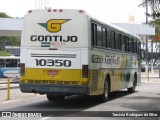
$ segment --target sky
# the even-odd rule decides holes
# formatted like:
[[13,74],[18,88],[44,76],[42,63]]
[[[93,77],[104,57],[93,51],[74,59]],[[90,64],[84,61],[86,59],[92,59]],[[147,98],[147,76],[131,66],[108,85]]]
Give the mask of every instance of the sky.
[[[49,1],[49,5],[48,6],[52,8],[53,9],[76,9],[85,10],[90,16],[95,18],[104,22],[119,23],[130,23],[129,20],[130,17],[128,16],[134,16],[135,19],[133,23],[144,23],[145,21],[145,8],[141,7],[138,7],[138,4],[140,4],[142,0],[47,0]],[[20,17],[18,18],[24,17],[24,16],[27,12],[29,10],[40,8],[45,8],[46,5],[47,7],[47,2],[44,4],[46,0],[41,0],[43,1],[43,5],[42,6],[38,4],[38,1],[42,1],[40,0],[0,0],[0,12],[4,12],[8,14],[9,16],[14,17]]]

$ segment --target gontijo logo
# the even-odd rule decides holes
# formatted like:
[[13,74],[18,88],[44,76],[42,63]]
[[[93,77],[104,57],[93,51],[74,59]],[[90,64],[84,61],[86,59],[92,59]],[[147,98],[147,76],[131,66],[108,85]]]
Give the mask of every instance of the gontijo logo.
[[56,33],[60,31],[61,29],[61,25],[66,22],[70,20],[71,19],[52,19],[48,21],[46,22],[48,23],[37,23],[43,27],[45,27],[47,31],[51,32],[52,33]]
[[[48,34],[44,35],[40,34],[36,35],[38,34],[34,34],[30,36],[30,41],[33,42],[41,42],[41,47],[57,47],[55,46],[61,47],[66,45],[66,43],[73,42],[77,42],[78,40],[78,36],[74,35],[73,36],[71,31],[71,34],[67,35],[69,34],[60,33],[62,34]],[[51,33],[56,33],[60,31],[61,31],[62,24],[69,21],[70,20],[72,19],[51,19],[49,20],[45,23],[35,23],[37,24],[45,28],[47,28],[45,29]],[[71,26],[67,27],[70,28],[70,27]]]

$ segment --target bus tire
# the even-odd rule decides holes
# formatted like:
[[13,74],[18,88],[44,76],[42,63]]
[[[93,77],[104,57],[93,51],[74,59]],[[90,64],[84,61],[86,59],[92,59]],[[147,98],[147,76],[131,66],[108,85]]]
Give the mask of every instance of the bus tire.
[[133,86],[129,88],[127,88],[129,93],[134,93],[135,91],[137,79],[135,75],[134,77],[133,84]]
[[103,102],[109,101],[108,100],[110,91],[109,86],[110,88],[109,81],[107,80],[105,80],[104,85],[104,89],[103,93],[100,97],[102,101]]
[[48,100],[52,102],[53,101],[63,101],[65,98],[65,96],[55,96],[47,94],[48,95],[46,95]]

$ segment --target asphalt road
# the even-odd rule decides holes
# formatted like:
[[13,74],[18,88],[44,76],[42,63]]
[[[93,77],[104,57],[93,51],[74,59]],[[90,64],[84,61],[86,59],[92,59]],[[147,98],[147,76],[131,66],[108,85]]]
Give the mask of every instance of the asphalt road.
[[[61,113],[62,117],[54,117],[54,119],[63,120],[65,115],[66,117],[67,115],[67,119],[73,120],[78,119],[76,120],[83,119],[90,119],[94,120],[98,117],[76,117],[73,119],[70,115],[78,113],[75,111],[104,111],[102,112],[111,111],[160,111],[160,81],[159,79],[153,80],[153,79],[148,82],[145,78],[142,82],[141,86],[137,86],[136,91],[135,93],[129,94],[126,90],[122,90],[118,92],[111,93],[110,97],[108,102],[104,103],[100,102],[97,97],[77,96],[71,96],[66,98],[65,101],[61,102],[49,102],[46,97],[45,95],[31,94],[25,93],[21,93],[19,89],[18,88],[14,89],[11,89],[11,98],[10,100],[6,100],[6,96],[7,92],[6,90],[0,90],[0,111],[53,111],[67,111]],[[121,119],[125,120],[132,119],[138,119],[143,120],[141,119],[147,120],[145,119],[152,120],[150,119],[160,120],[160,118],[154,117],[143,117],[139,118],[129,117],[130,118],[124,117],[110,117],[109,119],[117,120]],[[44,120],[49,120],[53,119],[53,117],[47,116],[46,117],[40,118],[35,118],[33,119]],[[95,112],[91,112],[90,116],[95,116],[99,114]],[[106,118],[104,117],[100,117],[100,115],[98,119],[102,119],[106,120]],[[72,111],[71,112],[67,112],[68,111]]]

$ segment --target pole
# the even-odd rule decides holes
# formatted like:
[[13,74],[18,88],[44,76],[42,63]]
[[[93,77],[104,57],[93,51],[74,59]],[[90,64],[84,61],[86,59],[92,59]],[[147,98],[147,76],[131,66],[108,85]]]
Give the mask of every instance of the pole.
[[151,41],[151,73],[155,73],[154,72],[153,66],[154,68],[153,63],[154,63],[153,56],[153,41]]
[[149,69],[148,72],[148,77],[147,75],[148,79],[148,83],[149,81]]
[[146,35],[146,66],[145,70],[146,72],[146,76],[148,76],[148,40]]
[[47,6],[49,9],[49,0],[47,0]]
[[145,0],[146,4],[146,24],[148,24],[148,0]]
[[[159,79],[160,77],[160,64],[159,66]],[[160,41],[159,43],[159,55],[160,53]],[[160,62],[160,55],[159,57],[159,64]]]
[[8,80],[7,85],[7,100],[10,100],[10,78],[8,78],[7,82]]
[[[146,70],[145,68],[146,72],[146,76],[148,76],[148,44],[147,35],[146,37]],[[146,4],[146,24],[148,24],[148,0],[145,0]]]
[[35,0],[35,9],[37,9],[37,0]]

